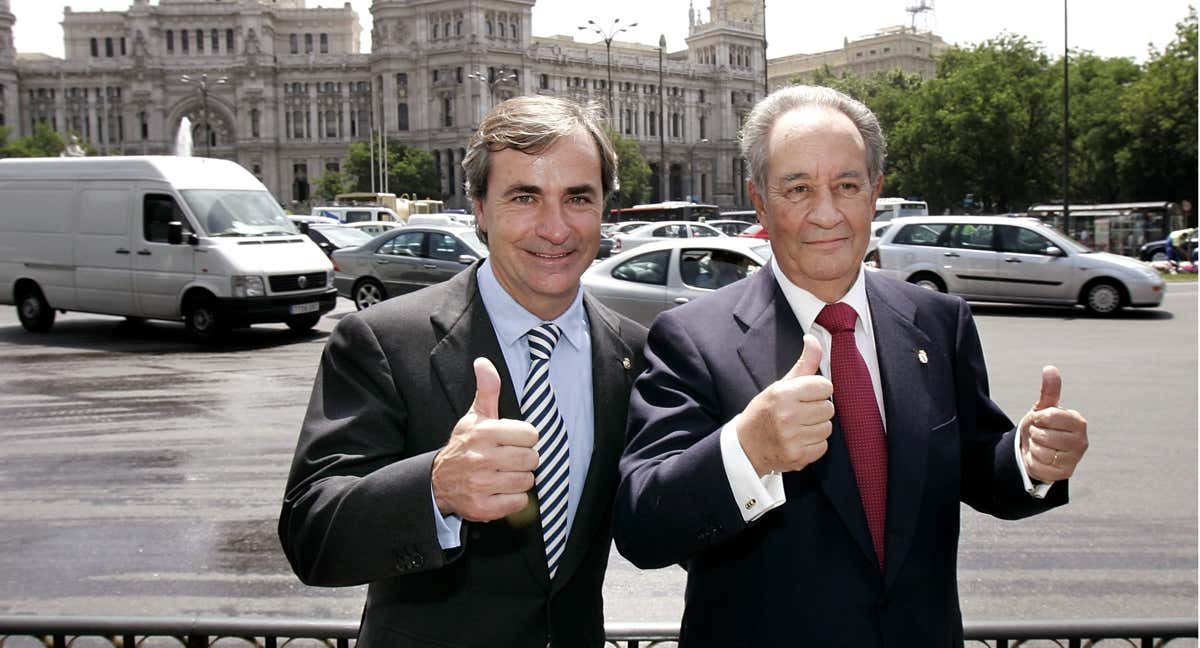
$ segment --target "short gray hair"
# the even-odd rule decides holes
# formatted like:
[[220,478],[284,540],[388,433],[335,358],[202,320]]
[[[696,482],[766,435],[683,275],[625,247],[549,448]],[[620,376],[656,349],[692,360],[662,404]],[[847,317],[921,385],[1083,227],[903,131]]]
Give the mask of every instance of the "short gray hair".
[[818,86],[793,85],[779,89],[767,96],[756,105],[747,119],[741,133],[741,153],[748,163],[751,177],[761,198],[766,199],[768,146],[771,130],[780,117],[794,110],[812,106],[827,107],[843,114],[853,123],[863,139],[865,145],[868,180],[873,187],[882,175],[886,154],[886,142],[878,119],[867,106],[855,99],[835,89]]

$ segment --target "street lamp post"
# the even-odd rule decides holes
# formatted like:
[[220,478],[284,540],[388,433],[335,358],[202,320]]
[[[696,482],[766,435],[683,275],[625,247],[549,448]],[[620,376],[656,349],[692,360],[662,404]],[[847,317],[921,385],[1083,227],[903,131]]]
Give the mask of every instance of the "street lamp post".
[[666,45],[665,35],[660,34],[658,53],[659,57],[659,82],[658,86],[659,102],[659,133],[660,155],[660,179],[661,195],[664,201],[670,199],[669,192],[669,179],[667,173],[667,162],[665,152],[665,127],[664,104],[664,90],[663,85],[664,81],[663,58]]
[[607,29],[603,29],[590,18],[585,25],[578,26],[577,30],[590,30],[601,36],[604,41],[606,48],[607,92],[609,119],[614,119],[614,111],[612,87],[611,43],[617,35],[637,26],[636,22],[627,25],[617,26],[621,18],[615,18]]
[[691,145],[688,150],[689,162],[689,196],[692,202],[699,202],[695,194],[694,150],[700,144],[706,144],[710,142],[707,138],[702,138]]
[[498,68],[495,72],[494,78],[489,78],[489,74],[484,72],[478,71],[467,74],[467,78],[481,82],[488,88],[488,94],[490,103],[488,107],[489,109],[496,104],[496,100],[495,93],[496,89],[501,83],[517,81],[518,77],[516,70],[507,70],[503,68]]
[[[203,117],[204,129],[205,157],[211,157],[211,132],[207,99],[209,88],[209,82],[207,73],[203,73],[198,77],[192,77],[185,74],[180,77],[180,81],[186,84],[195,84],[201,93]],[[214,80],[212,84],[224,84],[228,82],[228,78],[223,76]]]

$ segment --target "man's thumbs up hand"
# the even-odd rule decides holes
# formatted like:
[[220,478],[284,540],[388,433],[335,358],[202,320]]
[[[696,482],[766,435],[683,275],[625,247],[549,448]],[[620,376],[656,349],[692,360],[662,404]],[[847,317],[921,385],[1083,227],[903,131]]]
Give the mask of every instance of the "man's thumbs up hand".
[[1087,422],[1077,411],[1061,408],[1062,376],[1057,367],[1048,365],[1043,368],[1039,396],[1032,408],[1022,419],[1019,426],[1021,456],[1027,472],[1031,478],[1044,482],[1051,482],[1065,479],[1071,476],[1088,447]]
[[818,374],[823,351],[816,337],[810,334],[804,337],[804,347],[800,358],[783,377],[760,392],[734,420],[739,440],[743,450],[760,476],[768,473],[800,470],[823,456],[827,449],[827,440],[832,430],[833,404],[830,399],[833,392],[832,382]]
[[486,358],[480,357],[474,360],[473,367],[476,380],[476,394],[470,410],[482,419],[495,419],[499,417],[498,410],[498,405],[501,382],[498,372],[492,362]]
[[456,514],[471,521],[491,521],[521,510],[530,503],[529,492],[534,486],[534,471],[538,464],[538,455],[534,448],[538,438],[537,430],[525,421],[499,418],[499,396],[501,389],[501,379],[492,361],[482,357],[474,359],[473,368],[476,382],[475,397],[467,413],[457,422],[446,445],[434,457],[432,469],[432,490],[438,509],[443,515]]

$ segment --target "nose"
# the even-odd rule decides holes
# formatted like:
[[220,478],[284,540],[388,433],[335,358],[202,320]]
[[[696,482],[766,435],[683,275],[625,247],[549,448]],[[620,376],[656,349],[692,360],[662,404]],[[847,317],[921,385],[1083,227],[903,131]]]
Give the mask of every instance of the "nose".
[[558,245],[565,243],[571,233],[567,221],[566,207],[560,202],[554,201],[547,201],[543,204],[535,232],[541,238],[553,244]]
[[844,218],[835,203],[833,193],[827,189],[821,189],[816,192],[817,196],[806,219],[809,223],[827,229],[833,228],[842,222]]

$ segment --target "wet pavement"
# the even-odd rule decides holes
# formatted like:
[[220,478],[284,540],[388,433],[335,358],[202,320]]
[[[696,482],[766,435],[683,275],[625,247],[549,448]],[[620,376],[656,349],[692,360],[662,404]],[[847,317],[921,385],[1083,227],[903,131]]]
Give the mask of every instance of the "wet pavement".
[[[278,507],[319,354],[334,323],[353,306],[344,300],[314,331],[300,335],[270,324],[238,332],[222,347],[205,347],[190,343],[181,324],[153,322],[133,326],[116,317],[62,314],[50,334],[34,335],[21,330],[11,306],[0,310],[0,614],[259,616],[357,620],[366,588],[326,589],[304,587],[290,572],[275,536]],[[964,509],[960,575],[963,610],[967,619],[1018,619],[1193,616],[1197,605],[1197,286],[1172,284],[1164,308],[1100,320],[1070,309],[976,306],[996,399],[1014,416],[1036,398],[1041,364],[1057,362],[1065,374],[1064,403],[1084,412],[1090,421],[1092,448],[1072,487],[1072,505],[1031,520],[1004,523]],[[676,621],[682,608],[683,572],[677,568],[640,572],[614,554],[605,590],[609,621]]]

